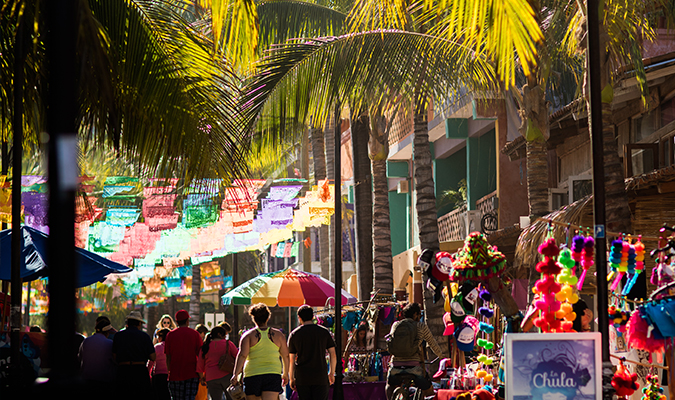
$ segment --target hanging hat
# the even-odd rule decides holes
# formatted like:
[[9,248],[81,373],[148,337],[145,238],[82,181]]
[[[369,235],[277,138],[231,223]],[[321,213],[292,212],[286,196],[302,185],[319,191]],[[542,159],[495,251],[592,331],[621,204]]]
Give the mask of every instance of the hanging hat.
[[464,318],[464,320],[455,330],[454,335],[456,339],[457,347],[460,350],[464,352],[469,352],[473,350],[475,342],[475,339],[479,324],[477,319],[470,315],[469,315]]
[[490,245],[483,234],[478,232],[473,232],[465,239],[463,247],[455,255],[453,263],[453,268],[448,278],[453,281],[462,282],[470,280],[475,281],[483,281],[488,279],[503,272],[506,266],[506,260],[505,256]]
[[435,256],[436,261],[433,270],[432,268],[432,273],[435,278],[442,282],[449,279],[449,274],[452,269],[452,257],[449,252],[443,251],[439,251]]

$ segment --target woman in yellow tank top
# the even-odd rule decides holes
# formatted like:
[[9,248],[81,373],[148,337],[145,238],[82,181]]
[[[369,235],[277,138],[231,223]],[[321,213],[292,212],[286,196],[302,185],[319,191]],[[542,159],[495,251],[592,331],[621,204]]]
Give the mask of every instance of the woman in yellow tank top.
[[239,375],[243,372],[243,382],[244,390],[248,400],[277,400],[282,389],[288,382],[289,356],[285,335],[277,329],[268,327],[267,323],[271,313],[265,304],[260,303],[249,308],[249,313],[256,325],[256,328],[248,331],[242,336],[240,343],[240,349],[235,362],[235,368],[231,382],[234,386],[240,383]]

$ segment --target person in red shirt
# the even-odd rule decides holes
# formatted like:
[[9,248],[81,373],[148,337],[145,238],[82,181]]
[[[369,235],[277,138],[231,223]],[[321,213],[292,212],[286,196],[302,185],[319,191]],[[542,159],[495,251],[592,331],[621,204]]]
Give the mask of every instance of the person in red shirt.
[[183,310],[179,310],[175,315],[175,319],[177,323],[178,327],[167,334],[165,342],[165,346],[166,362],[169,373],[169,389],[173,400],[194,400],[198,390],[199,384],[199,380],[197,372],[197,358],[202,345],[202,341],[201,337],[197,331],[188,327],[189,315],[187,311]]

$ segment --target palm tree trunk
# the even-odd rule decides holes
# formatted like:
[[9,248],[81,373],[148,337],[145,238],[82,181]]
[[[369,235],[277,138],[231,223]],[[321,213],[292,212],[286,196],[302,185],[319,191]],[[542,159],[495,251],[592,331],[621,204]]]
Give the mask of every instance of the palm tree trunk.
[[[536,219],[548,213],[548,159],[546,151],[546,143],[542,140],[527,141],[526,145],[527,153],[527,179],[528,197],[530,212],[530,222],[535,223]],[[541,275],[536,269],[536,264],[533,263],[530,267],[529,275],[528,290],[529,300],[532,300],[533,293],[532,289]]]
[[[326,179],[326,159],[324,143],[324,133],[322,129],[311,129],[310,133],[312,145],[312,150],[314,169],[314,177],[317,184],[321,180]],[[321,225],[318,229],[319,235],[319,252],[321,267],[321,276],[326,279],[330,279],[330,252],[329,227],[325,225]]]
[[192,265],[192,289],[190,299],[189,311],[190,317],[190,327],[194,329],[200,320],[200,307],[201,297],[200,293],[201,281],[201,270],[200,265]]
[[[334,135],[334,121],[332,117],[329,117],[326,122],[324,132],[324,136],[326,159],[326,176],[331,178],[334,177],[335,160],[334,162],[334,148],[335,144]],[[334,277],[335,275],[333,270],[334,266],[333,260],[331,259],[337,255],[332,254],[333,249],[333,243],[335,243],[335,234],[334,229],[330,228],[328,232],[329,238],[328,242],[331,249],[328,259],[329,267],[329,277]],[[334,192],[336,196],[340,196],[341,190],[341,182],[335,182]],[[336,209],[335,212],[330,218],[330,226],[331,228],[335,223],[335,215],[341,211]]]
[[373,258],[374,280],[373,284],[375,290],[383,294],[393,294],[394,289],[393,274],[393,263],[391,245],[390,214],[388,194],[388,179],[386,173],[386,161],[388,154],[388,141],[385,118],[381,115],[377,115],[372,118],[368,147],[373,180]]
[[390,214],[388,196],[388,182],[386,174],[386,160],[372,160],[371,165],[374,184],[373,190],[374,194],[373,207],[373,246],[372,250],[373,256],[374,281],[373,284],[375,290],[383,294],[393,294],[394,289],[393,274],[393,263],[391,245]]
[[632,228],[631,214],[628,201],[628,197],[625,188],[624,175],[621,161],[618,154],[617,142],[615,138],[613,126],[611,122],[612,118],[611,103],[602,101],[603,137],[603,158],[604,162],[606,201],[605,209],[607,230],[615,232],[631,232]]
[[[430,249],[439,250],[438,229],[431,156],[428,132],[428,124],[426,110],[416,112],[414,119],[413,159],[414,165],[415,193],[415,203],[417,215],[420,245],[422,249]],[[442,317],[444,313],[443,302],[434,303],[433,299],[434,295],[433,291],[425,288],[424,295],[425,321],[442,350],[444,355],[448,355],[448,348],[447,339],[443,336],[444,326]]]
[[354,215],[356,238],[356,267],[358,286],[358,296],[360,301],[368,300],[373,289],[373,196],[371,191],[372,179],[367,144],[370,133],[369,124],[369,118],[367,114],[360,115],[351,117],[351,133],[354,181]]

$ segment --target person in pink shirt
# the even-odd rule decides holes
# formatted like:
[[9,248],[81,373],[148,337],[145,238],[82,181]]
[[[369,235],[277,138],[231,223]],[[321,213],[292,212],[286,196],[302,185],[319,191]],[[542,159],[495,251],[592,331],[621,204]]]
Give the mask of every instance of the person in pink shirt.
[[168,370],[166,364],[166,356],[164,351],[166,335],[171,331],[169,329],[165,328],[157,331],[155,340],[158,341],[154,346],[157,357],[155,361],[148,361],[148,369],[151,377],[154,396],[154,400],[171,400],[170,393],[168,387]]
[[224,392],[230,384],[230,380],[232,376],[232,371],[221,371],[219,368],[219,362],[222,356],[228,353],[235,359],[239,350],[230,340],[226,339],[227,332],[222,326],[215,326],[207,336],[198,357],[197,370],[200,377],[200,384],[207,387],[210,396],[212,400],[222,400]]

